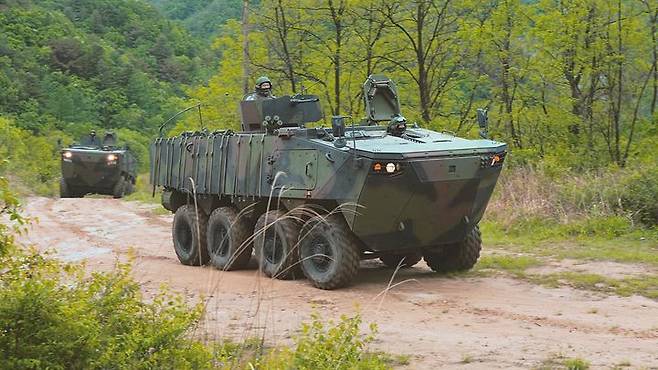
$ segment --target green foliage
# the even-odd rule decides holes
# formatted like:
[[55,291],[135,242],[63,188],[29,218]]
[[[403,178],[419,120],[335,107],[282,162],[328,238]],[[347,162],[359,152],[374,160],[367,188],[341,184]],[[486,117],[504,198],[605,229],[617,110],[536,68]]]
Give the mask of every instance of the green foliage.
[[0,11],[0,64],[0,114],[13,116],[18,126],[44,135],[54,128],[70,132],[80,125],[91,125],[112,128],[122,127],[145,132],[151,131],[177,108],[182,91],[181,85],[196,82],[202,73],[201,62],[203,51],[198,42],[177,24],[169,22],[150,6],[139,1],[119,0],[93,1],[52,0],[42,2],[20,1]]
[[27,220],[20,214],[20,203],[18,197],[9,189],[9,181],[0,175],[0,217],[9,219],[8,223],[4,222],[0,223],[0,258],[4,257],[7,253],[14,251],[14,234],[21,231],[21,227],[26,224]]
[[614,168],[576,172],[568,171],[557,171],[553,168],[544,166],[539,169],[525,167],[509,169],[502,175],[494,194],[487,214],[493,219],[506,226],[523,229],[534,224],[562,224],[577,221],[570,230],[565,226],[562,231],[567,234],[582,235],[598,233],[606,231],[612,236],[626,233],[633,224],[656,225],[658,221],[658,211],[655,200],[658,193],[658,163],[632,165],[624,169]]
[[169,18],[182,21],[182,24],[194,35],[208,38],[221,32],[221,27],[227,20],[240,18],[241,12],[242,1],[237,0],[148,0],[153,4]]
[[[11,120],[0,117],[0,158],[4,158],[0,165],[0,175],[9,175],[20,178],[24,183],[37,192],[43,194],[51,194],[54,190],[55,181],[59,176],[59,153],[56,146],[56,141],[45,136],[36,136],[26,130],[18,128]],[[66,139],[66,135],[56,131],[51,131],[50,137],[60,137]]]
[[294,349],[285,349],[281,351],[275,351],[268,357],[258,367],[270,369],[288,369],[292,368],[301,370],[346,369],[389,369],[385,362],[385,356],[366,352],[367,345],[373,341],[376,330],[375,324],[370,324],[370,334],[362,336],[360,332],[361,320],[360,316],[350,317],[344,316],[336,323],[330,320],[327,325],[317,314],[313,314],[311,322],[303,324],[300,335],[296,338]]
[[585,370],[589,369],[590,365],[588,361],[578,358],[572,358],[564,361],[564,366],[569,370]]
[[33,251],[16,250],[2,258],[3,273],[0,277],[0,350],[0,368],[119,368],[206,367],[211,357],[207,349],[200,344],[186,338],[186,332],[200,317],[201,307],[189,309],[180,298],[163,291],[149,303],[144,302],[138,285],[130,276],[130,267],[121,263],[112,273],[94,273],[87,278],[82,266],[66,265]]

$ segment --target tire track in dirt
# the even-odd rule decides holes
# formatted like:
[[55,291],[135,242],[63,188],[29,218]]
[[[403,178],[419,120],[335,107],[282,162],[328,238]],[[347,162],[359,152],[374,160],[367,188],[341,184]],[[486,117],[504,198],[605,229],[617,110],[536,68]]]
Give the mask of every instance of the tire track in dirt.
[[392,271],[373,261],[364,261],[354,286],[336,291],[324,291],[313,288],[303,280],[275,281],[260,276],[252,263],[252,269],[223,273],[208,267],[191,267],[178,264],[171,243],[170,216],[155,216],[150,205],[104,198],[57,199],[29,198],[26,208],[27,215],[40,218],[40,222],[30,227],[30,233],[22,239],[44,250],[58,248],[57,257],[72,261],[87,259],[89,269],[106,269],[134,253],[134,275],[147,295],[154,294],[163,282],[194,302],[204,297],[207,313],[195,334],[208,338],[265,336],[270,344],[288,344],[301,323],[314,311],[326,319],[360,311],[365,323],[375,322],[380,327],[374,349],[413,356],[410,368],[462,367],[475,368],[525,368],[537,366],[555,354],[586,359],[595,367],[607,367],[628,360],[635,367],[658,368],[658,302],[639,297],[608,297],[566,288],[550,289],[507,278],[454,278],[435,275],[421,263],[416,267],[399,271],[392,284],[407,281],[385,293]]

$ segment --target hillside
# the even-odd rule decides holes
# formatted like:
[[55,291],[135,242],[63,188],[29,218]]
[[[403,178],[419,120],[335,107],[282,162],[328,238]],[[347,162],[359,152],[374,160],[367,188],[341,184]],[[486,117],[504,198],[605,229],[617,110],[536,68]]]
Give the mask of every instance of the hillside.
[[185,28],[189,30],[193,35],[209,40],[220,31],[222,25],[229,19],[235,19],[240,18],[241,14],[242,1],[238,0],[194,0],[190,1],[180,0],[147,0],[162,12],[166,16],[171,19],[181,21]]

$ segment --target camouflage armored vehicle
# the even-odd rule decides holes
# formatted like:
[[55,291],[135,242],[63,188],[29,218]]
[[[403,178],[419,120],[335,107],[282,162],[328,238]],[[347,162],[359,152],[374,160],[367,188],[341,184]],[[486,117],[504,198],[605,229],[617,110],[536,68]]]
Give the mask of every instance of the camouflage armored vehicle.
[[[318,97],[310,95],[286,96],[274,99],[241,102],[242,131],[186,132],[179,136],[156,139],[151,148],[151,180],[154,187],[163,187],[162,205],[174,214],[172,233],[175,251],[181,263],[189,265],[211,264],[222,270],[244,269],[252,256],[252,247],[261,270],[268,276],[282,279],[305,275],[317,288],[332,289],[344,286],[355,278],[361,259],[378,258],[391,268],[412,266],[422,259],[435,271],[452,271],[470,269],[479,257],[481,242],[478,226],[498,178],[507,148],[505,144],[487,139],[469,140],[409,125],[401,114],[397,90],[393,82],[383,76],[370,76],[363,87],[367,117],[357,125],[345,125],[346,117],[332,117],[332,128],[308,128],[305,124],[323,119]],[[486,138],[486,116],[480,113],[481,135]]]
[[89,193],[111,195],[115,198],[120,198],[127,194],[132,193],[136,178],[136,159],[127,148],[117,146],[116,134],[108,133],[100,140],[93,132],[82,139],[80,143],[61,150],[61,164],[62,176],[60,182],[60,198],[72,198],[81,197]]

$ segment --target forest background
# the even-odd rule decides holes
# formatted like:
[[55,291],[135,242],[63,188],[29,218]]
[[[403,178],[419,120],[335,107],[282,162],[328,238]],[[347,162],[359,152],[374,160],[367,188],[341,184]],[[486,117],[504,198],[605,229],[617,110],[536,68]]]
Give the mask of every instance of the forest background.
[[[210,128],[239,128],[238,102],[260,74],[272,78],[277,96],[304,91],[321,95],[326,117],[335,114],[363,116],[361,85],[370,73],[384,73],[398,84],[404,116],[422,126],[476,138],[475,109],[489,108],[491,137],[509,143],[511,154],[490,214],[506,226],[541,219],[563,224],[580,219],[616,217],[625,227],[654,226],[658,219],[658,156],[654,150],[658,135],[658,4],[651,0],[481,1],[268,0],[247,2],[232,0],[100,0],[0,0],[0,18],[0,172],[14,177],[30,191],[52,194],[59,176],[58,138],[66,145],[91,130],[113,130],[138,153],[141,171],[148,169],[148,143],[156,136],[158,126],[177,111],[201,101],[205,121]],[[172,132],[199,128],[194,119],[182,119]]]
[[[54,196],[59,179],[60,145],[67,145],[93,130],[113,130],[138,156],[142,174],[148,170],[148,148],[162,122],[182,109],[202,102],[205,122],[210,129],[239,128],[238,102],[261,74],[272,78],[277,96],[305,91],[320,95],[326,114],[363,115],[361,85],[370,73],[384,73],[398,84],[404,116],[425,127],[476,139],[475,109],[488,108],[492,138],[508,143],[510,153],[481,227],[487,250],[506,252],[483,255],[472,274],[507,273],[517,278],[550,286],[568,285],[610,294],[658,298],[658,275],[650,273],[619,279],[605,275],[568,271],[539,276],[525,270],[557,259],[618,261],[644,272],[644,266],[658,266],[658,154],[658,3],[654,0],[413,0],[259,0],[0,0],[0,220],[0,252],[0,334],[1,359],[6,368],[65,367],[104,368],[111,364],[127,367],[234,367],[243,360],[244,343],[199,343],[188,334],[202,317],[201,305],[193,310],[180,298],[165,291],[145,303],[127,265],[120,265],[111,273],[86,274],[83,266],[73,266],[15,244],[14,238],[28,221],[21,216],[20,201],[13,192]],[[359,335],[359,316],[326,326],[316,317],[302,328],[294,349],[265,353],[259,341],[247,354],[266,353],[253,362],[271,368],[339,368],[388,368],[382,356],[365,353],[372,336]],[[180,119],[168,134],[200,128],[193,117]],[[144,175],[140,177],[141,199],[147,199]]]

